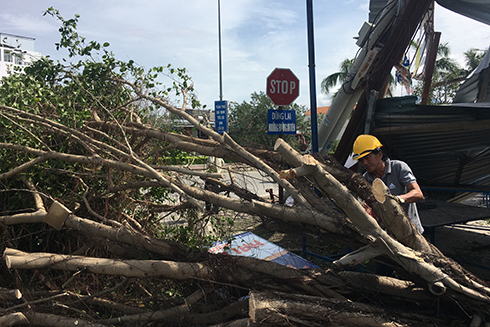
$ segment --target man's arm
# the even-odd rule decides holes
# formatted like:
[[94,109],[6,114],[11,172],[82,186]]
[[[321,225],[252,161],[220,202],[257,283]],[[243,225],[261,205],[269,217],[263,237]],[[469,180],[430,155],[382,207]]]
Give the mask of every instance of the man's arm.
[[424,199],[424,197],[423,193],[420,188],[420,187],[417,182],[415,182],[406,186],[408,190],[408,192],[397,196],[398,197],[405,203],[411,203],[419,201],[423,199]]

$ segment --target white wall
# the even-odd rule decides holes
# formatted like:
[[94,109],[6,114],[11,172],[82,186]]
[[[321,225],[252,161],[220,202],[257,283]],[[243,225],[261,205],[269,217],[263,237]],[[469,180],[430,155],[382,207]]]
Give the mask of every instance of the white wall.
[[[14,67],[25,67],[37,59],[41,58],[42,54],[34,51],[34,38],[24,37],[4,33],[0,33],[0,78],[7,75],[13,71]],[[5,60],[10,58],[10,62]]]

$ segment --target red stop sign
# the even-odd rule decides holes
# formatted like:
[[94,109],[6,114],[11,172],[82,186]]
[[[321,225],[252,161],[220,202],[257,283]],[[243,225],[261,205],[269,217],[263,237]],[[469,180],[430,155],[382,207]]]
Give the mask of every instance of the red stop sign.
[[272,72],[267,78],[266,83],[267,90],[266,93],[274,103],[279,106],[286,106],[292,103],[299,95],[299,80],[293,73],[290,69],[276,68]]

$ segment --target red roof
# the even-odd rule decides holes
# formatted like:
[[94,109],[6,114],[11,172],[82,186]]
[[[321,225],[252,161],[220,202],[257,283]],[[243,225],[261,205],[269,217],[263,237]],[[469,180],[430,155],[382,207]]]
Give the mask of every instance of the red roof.
[[[323,106],[321,107],[317,107],[317,114],[326,114],[330,106]],[[311,114],[311,109],[309,110],[305,113],[306,116],[310,116]]]

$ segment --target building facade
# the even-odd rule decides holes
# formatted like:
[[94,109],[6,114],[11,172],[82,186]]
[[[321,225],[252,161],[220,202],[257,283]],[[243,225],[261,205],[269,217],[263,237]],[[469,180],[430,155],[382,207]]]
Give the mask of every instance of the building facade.
[[21,36],[5,33],[0,33],[0,78],[8,75],[13,72],[15,67],[23,68],[41,57],[41,53],[35,51],[34,46],[35,38]]

